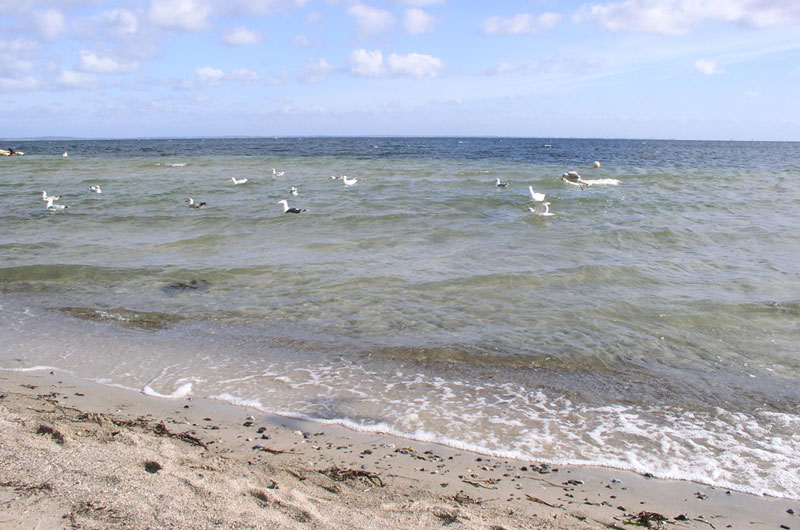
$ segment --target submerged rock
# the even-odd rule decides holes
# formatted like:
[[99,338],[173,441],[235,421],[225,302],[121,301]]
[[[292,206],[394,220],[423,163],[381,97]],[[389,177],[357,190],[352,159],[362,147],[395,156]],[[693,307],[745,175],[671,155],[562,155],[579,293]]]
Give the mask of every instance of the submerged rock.
[[205,280],[193,279],[187,282],[181,281],[170,282],[162,288],[164,291],[170,293],[186,291],[198,291],[202,292],[208,289],[210,283]]
[[135,311],[123,308],[102,309],[81,307],[64,307],[57,310],[63,313],[81,319],[104,322],[114,322],[129,327],[152,331],[161,330],[183,319],[181,316],[168,313]]

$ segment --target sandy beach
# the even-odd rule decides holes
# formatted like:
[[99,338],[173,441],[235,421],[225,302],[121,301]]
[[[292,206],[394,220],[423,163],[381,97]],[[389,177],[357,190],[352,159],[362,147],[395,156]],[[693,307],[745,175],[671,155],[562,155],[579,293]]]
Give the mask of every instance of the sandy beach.
[[687,528],[800,528],[798,502],[743,494],[684,481],[663,480],[612,469],[548,465],[492,457],[446,447],[275,416],[219,402],[194,398],[158,399],[137,392],[90,383],[60,373],[44,372],[0,372],[0,527],[5,528],[410,528],[628,528],[632,526]]

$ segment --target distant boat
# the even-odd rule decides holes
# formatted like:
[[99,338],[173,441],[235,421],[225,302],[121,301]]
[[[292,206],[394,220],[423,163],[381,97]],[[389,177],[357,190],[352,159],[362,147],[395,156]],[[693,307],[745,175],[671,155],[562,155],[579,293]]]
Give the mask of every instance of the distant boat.
[[5,156],[24,156],[24,152],[14,150],[9,148],[10,149],[0,149],[0,155]]

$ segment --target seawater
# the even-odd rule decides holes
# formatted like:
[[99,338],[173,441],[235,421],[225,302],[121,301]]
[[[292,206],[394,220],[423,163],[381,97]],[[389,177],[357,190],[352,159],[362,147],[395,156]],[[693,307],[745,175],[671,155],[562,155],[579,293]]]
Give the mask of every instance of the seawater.
[[[0,160],[0,368],[20,370],[49,368],[163,397],[207,396],[264,410],[538,462],[600,465],[800,500],[800,229],[800,143],[486,138],[241,138],[36,141],[14,142],[27,156]],[[553,216],[532,215],[528,184],[547,194]],[[46,212],[40,191],[62,195],[63,212]],[[571,168],[593,184],[582,189],[559,180]],[[284,214],[279,199],[309,211],[301,215]],[[344,174],[359,181],[351,188],[330,177]],[[208,202],[204,209],[189,209],[185,199]],[[234,185],[229,178],[249,178],[246,184]],[[511,183],[497,189],[495,178]]]

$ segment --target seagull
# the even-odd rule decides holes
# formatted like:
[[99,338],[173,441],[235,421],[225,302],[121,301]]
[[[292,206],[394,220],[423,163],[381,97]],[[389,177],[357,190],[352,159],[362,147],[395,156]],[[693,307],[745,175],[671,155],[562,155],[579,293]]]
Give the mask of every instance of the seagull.
[[529,187],[530,194],[533,201],[541,202],[545,200],[546,194],[542,193],[534,192],[534,188],[531,184]]
[[54,198],[51,197],[47,199],[46,209],[49,211],[61,211],[67,209],[69,206],[57,204],[54,204]]
[[194,203],[196,202],[192,198],[188,198],[186,201],[188,204],[190,208],[198,209],[204,207],[208,204],[206,202]]
[[499,188],[504,188],[509,186],[510,182],[510,181],[503,182],[499,179],[501,178],[496,178],[496,186]]
[[285,171],[276,171],[276,169],[274,168],[272,168],[273,177],[279,177],[284,175],[285,173]]
[[290,190],[290,194],[293,196],[297,196],[298,194],[297,188],[293,186],[292,186]]
[[88,188],[91,192],[99,194],[103,192],[99,186],[91,186]]
[[231,179],[230,179],[233,183],[234,184],[243,184],[249,181],[248,180],[247,178],[237,179],[235,177],[231,177]]
[[307,209],[290,208],[288,205],[287,201],[285,199],[283,200],[278,201],[278,204],[282,204],[284,209],[284,214],[289,213],[299,214],[307,211]]
[[555,215],[555,214],[549,211],[549,207],[550,203],[548,202],[541,202],[541,205],[545,207],[543,212],[539,212],[538,210],[538,206],[537,204],[537,208],[528,207],[528,210],[532,213],[537,215],[546,216],[551,216]]
[[570,171],[563,173],[561,179],[571,184],[580,186],[583,191],[585,185],[587,184],[578,173],[574,170],[570,170]]
[[343,183],[344,181],[345,186],[350,186],[355,184],[359,181],[358,180],[357,178],[350,179],[345,175],[342,176]]
[[61,195],[55,195],[51,196],[47,195],[46,191],[42,190],[44,191],[41,192],[42,196],[41,195],[42,201],[54,200],[58,200],[61,199]]

